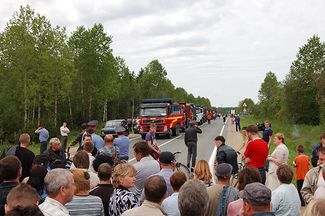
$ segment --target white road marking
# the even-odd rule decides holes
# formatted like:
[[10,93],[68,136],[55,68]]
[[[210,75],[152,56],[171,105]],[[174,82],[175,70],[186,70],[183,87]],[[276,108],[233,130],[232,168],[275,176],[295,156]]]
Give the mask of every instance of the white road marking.
[[130,139],[130,141],[136,140],[142,138],[140,137],[137,137]]
[[[216,152],[217,150],[216,146],[215,146],[209,160],[209,164],[210,170],[212,174],[212,176],[216,176],[214,174],[214,164],[216,156]],[[228,118],[222,128],[219,136],[222,136],[224,129],[227,123],[228,120]],[[212,178],[214,183],[216,183],[215,180],[215,178]]]
[[[183,136],[184,135],[180,135],[168,141],[163,143],[160,145],[159,146],[160,148],[175,140]],[[137,159],[135,158],[133,158],[128,161],[129,163]]]

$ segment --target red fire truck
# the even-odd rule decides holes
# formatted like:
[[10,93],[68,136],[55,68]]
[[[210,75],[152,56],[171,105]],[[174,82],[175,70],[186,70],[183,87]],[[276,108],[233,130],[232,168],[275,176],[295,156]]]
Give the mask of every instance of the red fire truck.
[[175,102],[171,99],[144,99],[140,107],[139,119],[140,119],[138,128],[141,135],[144,140],[145,136],[148,131],[149,131],[151,123],[155,123],[157,127],[156,134],[161,135],[166,135],[169,139],[172,135],[175,136],[179,135],[179,131],[185,129],[186,125],[186,105]]
[[191,121],[196,119],[196,110],[195,105],[189,103],[183,102],[179,102],[179,104],[184,106],[185,108],[186,124],[185,128],[184,126],[184,132],[186,128],[189,127],[190,120]]

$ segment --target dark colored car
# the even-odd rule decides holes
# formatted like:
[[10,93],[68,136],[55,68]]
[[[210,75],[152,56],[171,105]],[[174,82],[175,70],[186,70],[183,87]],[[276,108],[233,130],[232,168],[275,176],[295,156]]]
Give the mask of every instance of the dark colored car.
[[125,130],[125,135],[129,135],[129,133],[127,125],[127,121],[123,119],[117,119],[115,120],[110,120],[106,122],[104,127],[101,131],[103,136],[107,134],[111,134],[116,137],[117,136],[117,132],[116,130],[121,127],[123,127]]

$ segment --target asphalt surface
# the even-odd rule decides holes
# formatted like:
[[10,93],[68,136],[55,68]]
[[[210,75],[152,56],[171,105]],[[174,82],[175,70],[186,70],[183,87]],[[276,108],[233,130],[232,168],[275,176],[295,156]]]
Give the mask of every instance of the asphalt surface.
[[[198,134],[198,151],[197,160],[205,160],[209,161],[209,160],[214,149],[214,138],[219,135],[223,127],[223,123],[222,119],[211,120],[211,124],[204,123],[203,125],[199,126],[202,130],[202,134]],[[180,133],[180,135],[176,137],[173,137],[169,139],[162,137],[157,137],[157,143],[162,151],[180,152],[182,153],[177,155],[177,161],[183,163],[185,166],[187,162],[187,148],[184,142],[184,133]],[[136,161],[134,157],[133,147],[132,149],[133,144],[142,140],[140,136],[139,138],[135,138],[131,139],[131,143],[129,151],[129,163],[135,163]]]

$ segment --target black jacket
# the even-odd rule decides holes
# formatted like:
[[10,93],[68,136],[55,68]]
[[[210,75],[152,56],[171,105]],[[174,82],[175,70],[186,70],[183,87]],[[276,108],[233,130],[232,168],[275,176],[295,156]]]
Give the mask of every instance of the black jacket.
[[186,145],[188,145],[188,143],[197,143],[198,138],[197,137],[197,133],[202,133],[202,130],[200,128],[196,127],[190,127],[185,130],[185,135],[184,140]]

